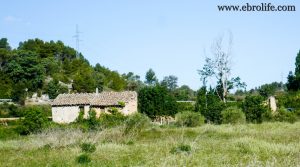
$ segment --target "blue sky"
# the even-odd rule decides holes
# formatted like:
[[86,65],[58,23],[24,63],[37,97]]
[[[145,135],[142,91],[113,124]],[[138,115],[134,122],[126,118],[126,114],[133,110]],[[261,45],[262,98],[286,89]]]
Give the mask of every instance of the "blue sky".
[[[232,76],[240,76],[248,85],[247,89],[275,81],[285,81],[289,71],[294,70],[295,58],[300,49],[300,1],[267,1],[275,5],[296,5],[296,12],[221,12],[217,11],[217,5],[244,5],[248,1],[227,1],[171,0],[129,0],[113,0],[109,1],[99,0],[74,1],[70,0],[55,0],[49,1],[29,0],[23,1],[11,0],[2,2],[0,8],[0,38],[7,37],[12,47],[17,47],[19,42],[29,39],[38,38],[45,40],[61,40],[67,45],[75,48],[75,27],[77,23],[81,32],[80,36],[82,40],[80,44],[80,50],[93,66],[98,63],[121,73],[133,72],[139,75],[144,80],[145,72],[151,67],[160,79],[168,75],[174,75],[178,77],[180,86],[185,84],[196,90],[201,86],[200,77],[197,72],[204,64],[204,48],[208,56],[211,54],[210,47],[215,38],[229,29],[233,35],[233,57]],[[251,0],[251,4],[259,4],[263,1]]]

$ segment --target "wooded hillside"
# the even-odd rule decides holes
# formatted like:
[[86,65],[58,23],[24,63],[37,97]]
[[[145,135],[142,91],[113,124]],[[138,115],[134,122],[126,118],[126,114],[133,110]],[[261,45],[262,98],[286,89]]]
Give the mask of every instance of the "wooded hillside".
[[0,98],[11,99],[16,102],[22,103],[27,95],[28,97],[36,91],[39,95],[48,93],[50,98],[55,98],[60,93],[68,92],[66,85],[72,83],[72,92],[94,92],[96,87],[100,89],[120,91],[125,89],[132,90],[136,89],[135,78],[139,78],[132,73],[120,75],[117,71],[113,71],[99,64],[92,66],[89,62],[81,53],[77,53],[75,49],[65,45],[62,41],[51,41],[49,42],[38,39],[32,39],[22,42],[20,42],[18,47],[14,49],[11,48],[6,38],[1,38],[0,43]]

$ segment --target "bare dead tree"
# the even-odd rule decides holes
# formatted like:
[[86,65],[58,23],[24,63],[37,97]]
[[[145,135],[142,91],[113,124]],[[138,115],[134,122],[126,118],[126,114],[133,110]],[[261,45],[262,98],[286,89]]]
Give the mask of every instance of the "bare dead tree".
[[221,36],[216,39],[212,46],[212,51],[214,56],[215,68],[216,69],[215,76],[218,79],[216,80],[221,82],[222,90],[222,99],[225,104],[226,102],[226,98],[228,91],[228,84],[229,78],[231,74],[231,69],[232,65],[231,61],[232,41],[232,35],[230,31],[229,33],[227,50],[224,49],[224,43],[223,45],[224,36]]
[[220,81],[221,91],[222,89],[221,94],[217,89],[216,91],[221,101],[222,100],[225,104],[226,102],[226,97],[228,93],[228,88],[229,78],[231,74],[232,62],[231,64],[232,48],[232,33],[230,32],[229,31],[227,49],[225,49],[224,44],[224,35],[219,36],[213,43],[211,47],[211,50],[213,55],[213,59],[211,58],[206,57],[204,66],[203,66],[202,70],[198,70],[199,75],[201,76],[201,80],[203,81],[203,85],[206,86],[207,78],[211,77],[215,77],[218,83]]

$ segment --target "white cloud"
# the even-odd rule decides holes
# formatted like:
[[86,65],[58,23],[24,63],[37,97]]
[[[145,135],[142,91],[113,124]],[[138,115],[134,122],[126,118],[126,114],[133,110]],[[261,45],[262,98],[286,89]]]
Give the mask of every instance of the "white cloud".
[[7,16],[6,16],[2,19],[4,23],[9,24],[22,24],[26,26],[31,26],[31,22],[26,20],[24,20],[21,18],[10,15],[9,15]]
[[5,18],[4,16],[4,21],[8,23],[21,22],[22,20],[22,19],[17,17],[11,16],[6,16]]

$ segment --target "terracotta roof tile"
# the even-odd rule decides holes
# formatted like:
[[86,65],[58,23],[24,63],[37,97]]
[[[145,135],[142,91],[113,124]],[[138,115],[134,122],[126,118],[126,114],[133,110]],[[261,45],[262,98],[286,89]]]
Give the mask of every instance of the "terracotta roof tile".
[[133,100],[137,100],[137,93],[134,91],[113,92],[105,92],[107,91],[96,94],[97,93],[87,93],[67,94],[61,94],[57,96],[51,104],[53,106],[77,105],[83,105],[102,106],[108,106],[117,105],[120,101],[124,102],[128,102]]

